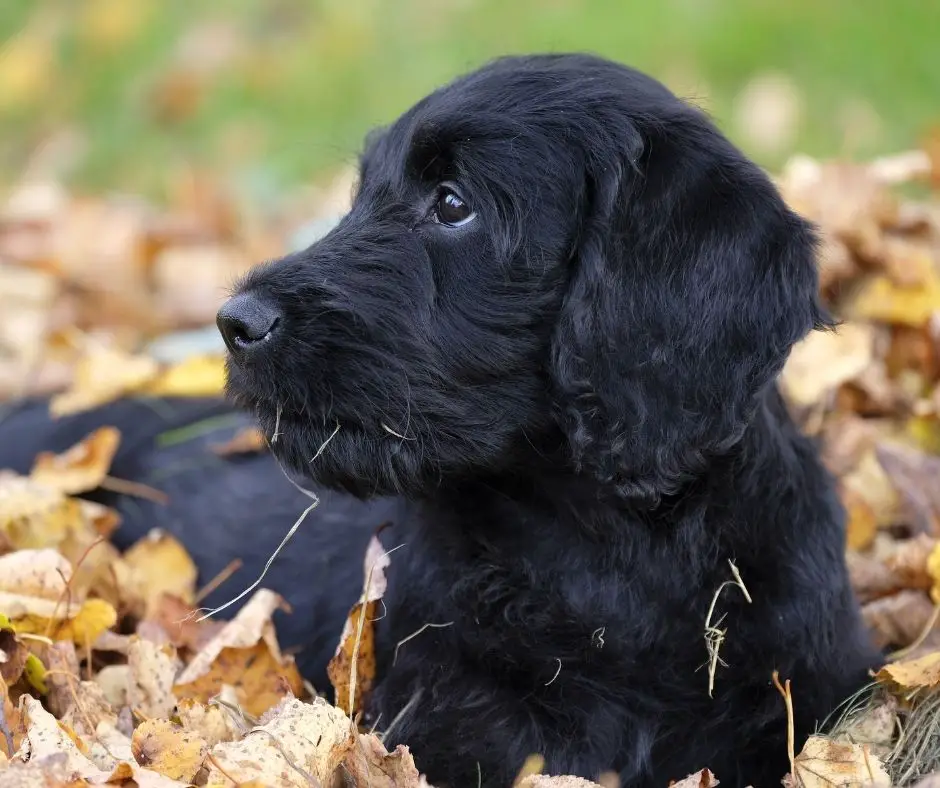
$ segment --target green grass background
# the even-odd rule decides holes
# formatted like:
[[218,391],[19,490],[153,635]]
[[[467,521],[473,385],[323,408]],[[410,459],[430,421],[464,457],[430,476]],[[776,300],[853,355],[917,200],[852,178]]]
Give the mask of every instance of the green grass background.
[[[12,181],[35,150],[66,130],[80,141],[80,153],[70,157],[63,175],[80,188],[160,192],[168,170],[186,161],[275,189],[323,177],[352,158],[366,129],[388,121],[431,88],[499,53],[589,49],[647,70],[690,98],[700,101],[734,139],[742,136],[734,121],[734,100],[753,77],[771,70],[786,75],[800,94],[804,112],[789,148],[817,155],[863,156],[915,146],[940,118],[940,0],[661,0],[657,2],[598,0],[111,0],[0,0],[0,38],[6,47],[39,29],[48,47],[49,76],[34,95],[0,111],[0,184]],[[154,86],[187,68],[178,51],[201,28],[228,30],[238,38],[237,53],[205,79],[191,110],[169,120],[154,110]],[[750,151],[767,166],[778,166],[788,151]],[[110,13],[120,15],[119,34],[101,35]]]

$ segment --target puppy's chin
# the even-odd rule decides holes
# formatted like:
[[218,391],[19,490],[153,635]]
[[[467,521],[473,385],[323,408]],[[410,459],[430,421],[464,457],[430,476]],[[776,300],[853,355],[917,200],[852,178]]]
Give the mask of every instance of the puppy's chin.
[[306,479],[314,484],[347,493],[361,499],[390,495],[419,495],[436,483],[436,477],[422,466],[420,455],[412,441],[387,433],[379,427],[371,428],[344,420],[324,423],[321,419],[298,414],[278,413],[276,407],[256,404],[254,410],[261,429],[267,437],[272,452],[284,469],[299,481]]

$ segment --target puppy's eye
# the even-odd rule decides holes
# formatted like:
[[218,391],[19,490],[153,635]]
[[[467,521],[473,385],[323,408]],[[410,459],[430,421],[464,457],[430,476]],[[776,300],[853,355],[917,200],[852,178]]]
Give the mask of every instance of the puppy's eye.
[[433,219],[439,223],[452,227],[460,226],[470,221],[475,215],[471,208],[458,193],[448,186],[441,186],[438,197],[433,213]]

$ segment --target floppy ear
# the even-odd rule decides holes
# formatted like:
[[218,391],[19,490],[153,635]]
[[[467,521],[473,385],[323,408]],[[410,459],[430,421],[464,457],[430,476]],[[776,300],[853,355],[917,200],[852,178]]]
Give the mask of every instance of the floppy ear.
[[552,374],[556,392],[556,412],[579,468],[617,486],[624,496],[653,505],[703,468],[709,457],[726,450],[740,438],[756,407],[759,393],[773,382],[794,343],[811,330],[828,324],[817,298],[816,241],[812,227],[789,210],[765,174],[740,154],[704,117],[691,110],[676,121],[647,128],[631,124],[605,166],[590,167],[581,235],[572,262],[574,267],[553,342]]

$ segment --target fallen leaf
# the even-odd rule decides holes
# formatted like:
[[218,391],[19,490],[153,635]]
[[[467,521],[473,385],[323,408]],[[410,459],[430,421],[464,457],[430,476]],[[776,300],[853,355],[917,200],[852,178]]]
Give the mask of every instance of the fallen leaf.
[[[516,788],[602,788],[599,784],[586,779],[574,776],[553,776],[538,774],[527,776],[517,783]],[[702,786],[702,788],[709,788],[709,785],[716,785],[717,782]],[[694,787],[690,785],[688,788],[699,788],[699,784],[695,782]]]
[[198,573],[197,567],[183,545],[174,536],[162,531],[154,530],[130,547],[122,557],[122,565],[116,567],[119,584],[131,609],[139,616],[149,618],[153,616],[160,602],[161,594],[167,593],[178,597],[188,604],[193,603]]
[[212,748],[208,769],[207,787],[218,788],[230,786],[232,779],[242,784],[253,780],[270,788],[308,788],[312,784],[327,785],[337,769],[357,742],[356,735],[348,718],[339,710],[318,697],[308,704],[289,697],[265,714],[260,725],[251,730],[239,741],[221,743]]
[[863,550],[871,545],[877,532],[878,523],[873,507],[859,492],[851,487],[841,485],[840,490],[842,503],[846,510],[847,519],[846,528],[847,547],[852,550]]
[[940,650],[915,659],[890,663],[881,668],[876,675],[877,680],[892,687],[896,687],[899,691],[906,694],[913,690],[932,689],[940,686]]
[[168,593],[161,593],[156,600],[151,613],[153,621],[165,632],[170,642],[179,649],[185,648],[195,652],[199,651],[211,641],[225,625],[225,622],[212,619],[199,620],[196,612],[191,605],[186,603],[178,597]]
[[400,745],[390,754],[380,740],[373,734],[359,734],[359,747],[352,747],[343,765],[343,772],[348,775],[354,785],[371,786],[371,788],[418,788],[421,778],[408,747]]
[[931,551],[927,559],[927,571],[932,581],[932,585],[930,591],[931,598],[936,605],[940,605],[940,542],[937,542]]
[[858,714],[853,716],[847,725],[839,727],[837,739],[846,743],[871,745],[872,751],[880,758],[886,758],[893,748],[900,721],[898,715],[899,701],[892,695],[882,692],[874,698],[872,703]]
[[119,709],[128,705],[128,697],[129,685],[132,679],[132,670],[128,664],[117,664],[115,665],[107,665],[97,672],[94,679],[100,687],[105,698],[113,709]]
[[865,279],[843,306],[843,312],[848,319],[859,321],[875,321],[884,323],[919,327],[928,321],[933,313],[940,310],[940,276],[933,268],[926,273],[927,279],[914,286],[900,286],[887,275],[878,275]]
[[0,677],[7,685],[11,685],[18,681],[26,667],[27,659],[30,653],[28,646],[18,638],[14,630],[0,627]]
[[148,395],[156,397],[200,397],[221,396],[224,392],[226,377],[224,356],[206,356],[193,356],[165,370],[144,385],[141,390]]
[[72,701],[67,710],[60,719],[64,723],[69,726],[80,736],[93,738],[98,727],[103,722],[115,725],[118,717],[98,684],[91,681],[78,681],[72,680]]
[[[364,588],[359,601],[351,609],[334,656],[328,664],[327,673],[335,692],[336,705],[351,716],[360,711],[374,681],[375,666],[374,622],[378,615],[379,604],[386,589],[385,569],[390,565],[390,558],[376,536],[373,536],[367,548],[364,565]],[[353,670],[355,666],[355,687],[353,687]]]
[[208,750],[207,743],[196,733],[164,719],[149,719],[141,723],[134,732],[131,742],[132,752],[137,763],[175,780],[191,782],[205,761]]
[[275,610],[285,606],[283,599],[269,590],[260,589],[248,602],[193,659],[177,679],[174,691],[179,698],[191,698],[204,702],[219,692],[223,685],[233,686],[240,706],[253,715],[259,715],[274,705],[288,693],[300,696],[304,684],[292,657],[282,657],[275,635],[271,617]]
[[880,648],[892,647],[897,648],[906,647],[918,638],[933,616],[934,606],[923,591],[911,590],[903,590],[867,603],[862,606],[862,617],[873,637],[876,646]]
[[184,729],[196,732],[211,748],[220,742],[231,741],[236,738],[237,728],[232,724],[230,715],[217,705],[207,705],[185,697],[177,703],[177,716]]
[[122,396],[137,392],[157,377],[160,371],[158,363],[152,358],[145,356],[132,356],[109,348],[96,348],[76,365],[73,383],[68,390],[53,397],[49,407],[53,415],[62,416],[89,410],[117,399]]
[[940,475],[940,458],[931,456],[908,447],[881,442],[876,449],[877,459],[901,497],[916,529],[922,532],[940,536],[940,485],[935,484]]
[[819,736],[811,736],[794,760],[794,775],[790,776],[789,784],[793,785],[792,778],[796,777],[796,784],[804,788],[832,788],[836,786],[869,786],[890,788],[891,781],[879,758],[865,745],[837,741]]
[[9,695],[9,687],[0,675],[0,753],[5,753],[5,757],[12,757],[20,747],[25,730],[22,724],[20,711],[12,702]]
[[780,378],[782,392],[795,406],[808,407],[821,401],[826,394],[859,374],[871,363],[873,357],[874,331],[872,325],[861,323],[845,323],[836,331],[812,332],[793,348]]
[[130,642],[128,653],[128,665],[130,669],[130,677],[127,688],[127,702],[130,707],[149,718],[168,718],[172,714],[176,701],[173,691],[173,683],[179,671],[180,663],[173,648],[169,646],[161,646],[138,637],[133,637]]
[[721,783],[712,772],[706,768],[692,774],[672,784],[669,788],[714,788]]
[[120,432],[112,427],[102,427],[90,434],[80,442],[61,454],[42,452],[36,457],[30,477],[38,483],[67,494],[74,494],[92,490],[98,487],[107,475],[120,442]]

